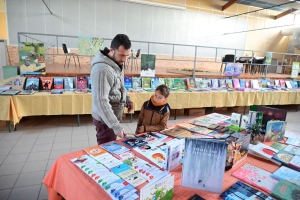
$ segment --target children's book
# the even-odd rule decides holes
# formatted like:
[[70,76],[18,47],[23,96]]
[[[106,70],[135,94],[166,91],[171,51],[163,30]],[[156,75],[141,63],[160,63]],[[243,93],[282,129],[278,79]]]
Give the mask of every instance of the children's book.
[[288,145],[285,149],[284,147],[284,151],[291,153],[291,154],[300,156],[300,148],[297,147],[292,145]]
[[[205,116],[208,118],[210,118],[218,121],[222,121],[232,118],[230,117],[222,114],[216,113],[212,113],[208,115]],[[202,119],[204,118],[200,118],[198,120]]]
[[159,85],[165,85],[165,78],[159,78]]
[[221,198],[225,200],[240,200],[245,199],[250,200],[274,200],[273,198],[267,195],[266,195],[258,190],[243,183],[239,181],[238,181],[228,189],[220,195]]
[[170,89],[174,88],[174,79],[172,78],[165,78],[165,85],[167,85]]
[[232,113],[231,116],[231,124],[233,125],[240,126],[241,122],[242,114],[236,113]]
[[132,77],[132,88],[135,89],[141,89],[142,88],[142,84],[141,77]]
[[12,90],[19,90],[19,91],[23,90],[26,78],[27,77],[18,77],[20,76],[12,78]]
[[262,130],[264,130],[265,131],[268,120],[269,121],[275,120],[280,121],[286,121],[287,111],[285,110],[269,107],[263,106],[257,106],[257,111],[261,112],[263,113],[262,126]]
[[218,79],[211,79],[211,87],[214,88],[218,88],[219,86]]
[[221,88],[225,88],[226,87],[226,83],[225,79],[219,79],[219,87]]
[[271,175],[274,178],[278,180],[286,180],[299,186],[300,186],[300,172],[294,170],[286,167],[284,166],[282,166]]
[[19,93],[17,94],[20,95],[30,95],[36,92],[37,91],[31,90],[24,90]]
[[242,115],[240,127],[244,129],[246,129],[246,127],[248,124],[248,116],[246,115]]
[[79,90],[83,90],[87,89],[87,83],[88,79],[87,81],[87,76],[79,75],[81,76],[76,76],[76,89]]
[[297,139],[292,138],[288,138],[286,142],[286,144],[289,144],[295,146],[300,147],[300,139],[299,138]]
[[151,78],[147,77],[142,77],[142,87],[143,89],[147,89],[151,88]]
[[224,172],[226,160],[228,146],[225,141],[218,140],[204,139],[199,139],[187,138],[185,141],[184,159],[183,163],[182,178],[182,186],[208,191],[220,194],[222,190],[222,186],[224,177]]
[[278,182],[279,181],[271,177],[271,173],[257,167],[247,163],[233,173],[232,176],[233,176],[245,182],[262,190],[268,193],[271,193]]
[[257,89],[261,88],[259,86],[258,80],[254,79],[252,80],[251,81],[252,88]]
[[88,88],[87,86],[88,92],[92,92],[92,81],[90,76],[86,78],[88,78],[87,84],[88,82]]
[[289,166],[300,172],[300,156],[296,155],[292,158],[292,159],[289,164]]
[[281,143],[275,142],[270,146],[273,148],[279,150],[283,150],[288,146],[286,145]]
[[141,200],[156,199],[161,199],[170,200],[173,198],[174,194],[174,176],[168,175],[167,176],[159,180],[154,182],[150,182],[141,189],[140,192]]
[[273,159],[284,164],[288,165],[294,156],[294,155],[291,154],[287,152],[283,151],[279,151],[271,158]]
[[177,166],[181,164],[182,155],[183,149],[183,140],[179,140],[175,139],[167,143],[168,149],[169,147],[168,154],[168,162],[167,167],[168,171],[170,171],[177,167]]
[[250,79],[246,79],[245,82],[245,88],[251,88],[251,80]]
[[267,121],[266,131],[264,139],[264,142],[277,141],[282,141],[284,138],[285,131],[287,122],[283,121],[269,121],[268,123]]
[[226,87],[229,88],[233,88],[233,86],[232,79],[226,79]]
[[53,78],[51,77],[40,77],[41,81],[41,89],[44,90],[50,91],[52,87]]
[[26,80],[25,90],[33,90],[38,91],[39,89],[39,79],[35,77],[28,77]]
[[278,151],[278,150],[271,147],[262,143],[260,143],[256,145],[252,145],[254,146],[250,148],[250,150],[260,155],[260,156],[265,158],[266,159],[271,159]]
[[64,89],[68,91],[70,91],[74,90],[74,82],[73,78],[69,77],[68,78],[64,78]]
[[190,132],[185,129],[179,127],[175,127],[171,129],[166,129],[162,131],[160,131],[161,133],[169,136],[175,137],[179,136],[183,134],[189,133]]
[[228,148],[227,159],[228,163],[232,164],[233,166],[237,164],[245,158],[246,158],[248,153],[250,141],[250,135],[248,134],[246,135],[244,135],[237,139],[233,137],[230,137],[226,139],[226,141],[228,144]]
[[196,87],[196,83],[194,78],[191,77],[186,79],[187,85],[187,89],[197,88]]
[[292,81],[292,83],[291,83],[293,88],[298,88],[298,84],[297,81]]
[[224,74],[226,76],[233,76],[234,75],[235,67],[235,63],[226,63]]
[[263,79],[261,80],[262,86],[262,88],[267,88],[268,86],[267,82],[269,81],[265,79]]
[[124,86],[127,90],[128,89],[132,88],[132,77],[125,76],[124,79]]
[[2,92],[1,91],[0,95],[15,95],[19,93],[21,91],[17,90],[7,90]]
[[64,92],[64,90],[62,89],[52,89],[51,92],[51,94],[63,94]]
[[233,79],[233,87],[236,88],[240,88],[240,84],[239,79]]
[[53,81],[53,88],[56,89],[63,89],[64,88],[63,79],[64,78],[55,77]]
[[121,145],[114,142],[109,142],[111,143],[107,143],[100,145],[100,146],[111,153],[116,154],[120,154],[125,152],[129,150],[129,149]]
[[240,83],[240,87],[242,88],[246,88],[246,80],[244,79],[239,79]]
[[292,85],[290,81],[286,80],[285,83],[287,88],[292,88]]
[[282,88],[285,88],[285,81],[283,80],[279,80],[280,84],[281,89]]
[[107,154],[107,151],[104,150],[98,146],[92,146],[94,147],[85,148],[84,151],[90,155],[95,158],[104,155],[102,154]]
[[272,193],[272,195],[281,200],[299,200],[299,196],[300,192],[299,186],[292,183],[288,181],[284,180],[280,180],[273,190]]
[[159,78],[155,77],[154,77],[152,78],[151,79],[151,88],[155,90],[159,85],[161,85],[159,81]]

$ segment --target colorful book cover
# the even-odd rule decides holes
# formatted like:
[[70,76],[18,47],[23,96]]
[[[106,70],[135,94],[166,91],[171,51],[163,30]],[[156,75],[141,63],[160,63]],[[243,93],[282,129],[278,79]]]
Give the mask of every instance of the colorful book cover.
[[233,86],[232,79],[226,79],[226,87],[229,88],[233,88]]
[[243,64],[241,63],[235,63],[234,65],[234,69],[233,76],[240,76],[243,70]]
[[269,107],[263,106],[257,106],[257,111],[262,112],[263,114],[262,125],[262,129],[265,130],[268,121],[286,121],[287,111],[285,110]]
[[144,54],[142,54],[141,57],[141,68],[140,73],[141,77],[155,77],[155,69],[156,55]]
[[131,184],[132,186],[136,187],[146,182],[147,180],[137,173],[133,174],[125,178],[124,180]]
[[239,79],[233,79],[233,87],[236,88],[240,88],[240,84]]
[[125,147],[114,142],[108,142],[110,143],[106,143],[101,145],[100,146],[111,153],[116,154],[120,154],[125,152],[129,150],[129,149]]
[[44,90],[51,90],[52,86],[53,78],[51,77],[40,77],[41,81],[41,89]]
[[205,86],[205,88],[211,88],[212,82],[211,84],[211,79],[210,79],[207,78],[203,79]]
[[246,129],[246,127],[248,124],[248,116],[247,115],[243,115],[241,119],[241,122],[240,127],[244,129]]
[[287,80],[285,81],[286,87],[291,89],[292,87],[292,85],[290,81]]
[[132,88],[135,89],[141,89],[142,87],[141,77],[132,77]]
[[95,157],[102,156],[102,155],[107,153],[108,152],[104,150],[98,146],[92,146],[94,147],[85,148],[84,151],[93,157]]
[[297,81],[293,81],[292,84],[293,89],[294,88],[298,88],[299,87]]
[[176,137],[182,134],[184,134],[188,132],[188,131],[182,128],[178,127],[175,127],[171,129],[166,129],[160,132],[163,134],[168,135],[174,137]]
[[277,161],[288,165],[294,156],[294,155],[291,154],[287,152],[283,151],[279,151],[271,158]]
[[165,85],[165,78],[159,78],[159,85]]
[[226,160],[228,146],[225,141],[205,139],[199,139],[187,138],[185,141],[184,159],[183,163],[182,178],[182,186],[208,191],[220,194],[222,190],[222,186],[224,177],[224,172]]
[[79,75],[81,76],[76,76],[76,89],[78,90],[82,90],[87,89],[87,76]]
[[127,90],[128,89],[132,88],[132,77],[125,76],[124,79],[124,86]]
[[27,77],[16,77],[12,78],[12,90],[21,90],[19,91],[23,90],[26,78]]
[[258,143],[260,144],[255,145],[252,147],[250,149],[258,154],[263,157],[267,159],[270,159],[279,151],[275,149],[262,143]]
[[300,156],[300,148],[296,147],[292,145],[288,145],[284,150],[285,151],[291,153],[291,154]]
[[147,185],[143,187],[140,191],[141,200],[146,200],[151,199],[156,200],[161,199],[170,200],[173,198],[174,194],[174,175],[172,176],[166,176],[166,177],[161,179],[156,182],[147,184]]
[[165,85],[169,87],[170,89],[174,88],[174,79],[172,78],[165,78]]
[[143,89],[147,89],[151,88],[151,78],[147,77],[142,77],[142,87]]
[[243,79],[238,80],[240,81],[240,87],[242,88],[246,88],[246,81],[247,80]]
[[257,167],[247,163],[233,173],[232,176],[233,176],[245,182],[262,190],[268,193],[271,193],[278,182],[279,181],[271,177],[271,173]]
[[138,147],[140,146],[147,145],[148,143],[140,139],[136,139],[132,138],[134,139],[123,140],[122,143],[123,143],[130,148]]
[[284,140],[284,136],[287,122],[283,121],[269,121],[268,123],[267,121],[266,131],[264,139],[264,142],[276,141],[280,141]]
[[292,183],[288,181],[284,180],[280,180],[272,192],[272,196],[273,195],[281,200],[299,200],[300,192],[299,186]]
[[238,126],[240,126],[241,120],[242,115],[237,113],[232,113],[231,116],[231,124]]
[[275,142],[270,146],[273,148],[279,150],[283,150],[288,146],[286,145],[281,143]]
[[161,85],[159,81],[159,78],[155,77],[154,77],[152,78],[151,79],[151,88],[155,90],[159,85]]
[[88,82],[88,87],[87,87],[89,92],[92,92],[92,82],[91,77],[87,77],[88,79],[87,84]]
[[235,67],[235,63],[226,63],[224,74],[226,76],[233,76],[234,75]]
[[261,87],[263,88],[267,88],[268,86],[267,82],[269,82],[265,79],[262,79],[261,82],[262,83]]
[[289,166],[291,166],[297,170],[300,171],[300,156],[295,155],[292,159],[289,164],[291,165]]
[[279,80],[280,84],[281,89],[282,88],[285,88],[285,81],[283,80]]
[[219,79],[219,87],[221,88],[225,88],[226,86],[226,80],[224,79]]
[[294,170],[286,167],[284,166],[282,166],[272,174],[272,177],[278,180],[286,180],[299,186],[300,186],[300,172]]
[[179,140],[173,139],[173,140],[167,143],[167,144],[169,148],[168,153],[169,151],[168,160],[168,171],[170,171],[177,167],[177,166],[181,164],[182,155],[183,151],[183,140]]
[[245,82],[245,88],[251,88],[251,80],[250,79],[246,79]]
[[275,80],[275,86],[278,87],[282,87],[280,85],[280,81],[279,80]]
[[194,78],[191,77],[186,79],[187,85],[187,89],[197,88],[196,87],[196,83]]
[[231,137],[225,140],[228,142],[228,146],[227,161],[233,165],[235,165],[245,158],[247,157],[250,141],[250,135],[248,134],[240,138],[236,139],[233,137]]
[[289,138],[288,138],[286,142],[286,144],[289,144],[295,146],[300,147],[300,140],[299,139]]
[[31,77],[26,79],[26,83],[25,90],[33,90],[38,91],[39,89],[39,78]]
[[69,77],[68,78],[64,78],[64,89],[68,91],[74,90],[74,82],[73,78]]
[[63,78],[61,78],[55,77],[53,83],[54,83],[53,86],[54,89],[63,89],[64,88],[63,85],[64,87]]
[[212,87],[213,88],[218,88],[219,86],[218,79],[211,79]]

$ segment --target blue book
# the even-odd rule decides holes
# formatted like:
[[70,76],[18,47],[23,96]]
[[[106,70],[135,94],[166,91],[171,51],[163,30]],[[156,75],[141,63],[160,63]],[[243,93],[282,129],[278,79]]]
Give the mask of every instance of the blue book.
[[119,165],[110,169],[112,172],[118,175],[119,174],[130,169],[130,167],[129,166],[125,164],[120,164],[122,165]]
[[274,159],[274,160],[284,164],[288,165],[293,158],[295,156],[287,152],[283,151],[279,151],[274,155],[273,155],[272,159]]
[[300,186],[300,172],[294,170],[286,167],[284,166],[281,167],[271,175],[274,178],[278,180],[286,180],[295,184],[299,186]]
[[106,143],[99,146],[110,152],[111,153],[116,154],[120,154],[125,152],[129,150],[129,149],[121,145],[114,142],[109,142],[111,143]]
[[241,88],[245,88],[246,87],[246,83],[245,79],[240,79],[240,86]]
[[35,91],[39,90],[39,78],[35,78],[31,77],[33,78],[27,78],[26,83],[25,90],[35,90]]
[[155,77],[153,78],[151,78],[151,88],[155,90],[160,84],[159,78]]
[[124,86],[127,90],[128,89],[132,88],[132,77],[124,77]]
[[293,83],[291,83],[293,88],[298,88],[298,85],[297,81],[290,81]]
[[88,77],[88,91],[91,92],[92,92],[92,82],[91,77]]
[[53,88],[56,89],[63,89],[63,78],[54,78],[54,82],[53,80],[54,84]]
[[183,164],[182,177],[182,186],[208,191],[221,194],[222,190],[222,186],[224,177],[224,172],[226,160],[228,145],[225,141],[219,140],[204,139],[186,138],[185,143],[185,152]]

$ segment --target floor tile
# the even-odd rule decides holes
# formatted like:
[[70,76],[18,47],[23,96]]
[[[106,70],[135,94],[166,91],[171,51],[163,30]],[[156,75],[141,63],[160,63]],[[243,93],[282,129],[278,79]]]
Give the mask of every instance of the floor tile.
[[46,186],[43,184],[42,184],[38,198],[38,200],[44,200],[48,199],[48,192]]
[[21,137],[22,133],[21,132],[19,133],[13,131],[7,134],[5,134],[5,136],[0,139],[2,140],[6,140],[4,141],[9,140],[17,140]]
[[88,138],[87,134],[83,134],[85,135],[72,135],[72,141],[79,141],[88,140]]
[[98,145],[97,142],[96,138],[92,140],[89,140],[89,146],[92,147],[90,146],[94,146]]
[[21,137],[19,138],[22,139],[31,139],[38,138],[39,134],[40,133],[23,133]]
[[72,135],[72,131],[68,131],[62,132],[64,131],[59,131],[56,133],[56,137],[69,136],[71,136]]
[[0,176],[9,175],[15,174],[19,174],[21,171],[24,165],[24,163],[20,163],[16,164],[10,164],[4,165],[3,163],[0,167]]
[[11,140],[7,141],[3,140],[0,140],[0,146],[1,148],[8,147],[14,147],[17,142],[17,140]]
[[74,141],[71,143],[71,147],[72,149],[75,148],[82,148],[83,149],[89,147],[89,141],[87,140],[83,141]]
[[24,173],[20,174],[18,178],[14,187],[21,187],[33,185],[41,184],[45,173],[45,171],[39,171],[41,172],[36,172]]
[[47,165],[46,170],[49,170],[55,162],[57,160],[55,159],[49,159]]
[[49,161],[46,160],[42,160],[44,161],[36,161],[30,162],[26,162],[21,172],[22,173],[36,172],[41,171],[45,171],[47,166],[47,162]]
[[[8,133],[4,133],[0,132],[0,141],[6,134],[10,134]],[[1,126],[1,128],[2,128],[2,127]],[[5,127],[5,129],[6,129],[6,128]]]
[[23,146],[30,145],[34,145],[36,141],[36,138],[32,138],[34,139],[24,139],[20,140],[22,139],[18,140],[18,141],[15,146]]
[[70,149],[62,149],[64,150],[59,150],[51,151],[50,158],[48,159],[57,159],[59,156],[70,153]]
[[7,156],[5,155],[0,155],[0,165],[1,165]]
[[12,190],[13,189],[2,189],[4,190],[0,190],[0,200],[7,200]]
[[36,141],[35,144],[52,144],[54,141],[54,137],[47,137],[43,138],[39,137]]
[[25,146],[15,146],[11,151],[9,154],[17,154],[28,153],[32,150],[33,146],[31,145],[27,145]]
[[48,160],[50,155],[50,151],[45,151],[43,152],[32,152],[30,153],[28,158],[27,161],[28,162],[35,161],[44,160]]
[[14,188],[11,193],[8,200],[33,200],[38,198],[39,193],[41,185],[40,183],[39,185],[35,185],[22,187]]
[[8,155],[5,160],[4,160],[2,164],[11,164],[18,163],[22,163],[26,162],[27,159],[29,155],[29,153],[24,153],[26,154],[16,154]]
[[12,149],[12,147],[7,147],[3,148],[2,149],[0,145],[0,155],[3,156],[4,155],[5,156],[9,154],[9,153]]
[[71,148],[71,142],[63,142],[59,143],[54,143],[52,149],[52,150],[56,150],[69,149]]
[[51,151],[53,144],[35,144],[33,147],[31,152],[40,152],[47,151]]
[[41,132],[38,137],[38,138],[42,138],[55,137],[56,133],[57,132]]
[[13,188],[14,186],[16,181],[17,181],[19,174],[13,174],[15,175],[0,176],[0,190],[5,189]]
[[71,142],[72,140],[72,136],[70,135],[66,136],[56,136],[54,140],[54,143],[60,142],[58,143],[63,142]]

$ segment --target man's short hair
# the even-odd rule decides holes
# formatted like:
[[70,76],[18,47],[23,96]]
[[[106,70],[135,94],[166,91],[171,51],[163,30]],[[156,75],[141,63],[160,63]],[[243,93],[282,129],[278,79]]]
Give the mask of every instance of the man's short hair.
[[111,48],[116,49],[117,49],[121,46],[122,46],[127,50],[131,48],[131,42],[127,35],[123,34],[117,34],[113,39],[111,43]]
[[162,95],[166,98],[168,98],[168,97],[170,93],[170,88],[168,86],[164,85],[161,85],[157,87],[156,90],[157,92],[158,90],[161,94]]

